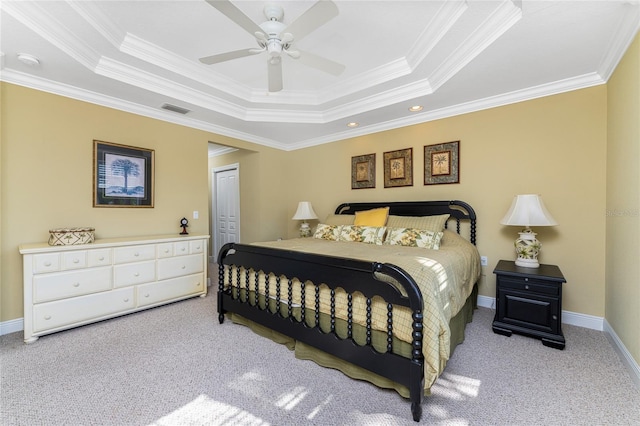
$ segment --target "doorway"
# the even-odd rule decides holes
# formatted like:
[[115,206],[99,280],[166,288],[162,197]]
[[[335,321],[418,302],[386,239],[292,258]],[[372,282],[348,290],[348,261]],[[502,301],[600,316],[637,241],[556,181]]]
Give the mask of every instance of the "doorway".
[[240,242],[240,203],[239,180],[239,164],[237,163],[212,169],[212,225],[213,243],[212,252],[213,260],[216,261],[219,250],[225,244],[229,242]]

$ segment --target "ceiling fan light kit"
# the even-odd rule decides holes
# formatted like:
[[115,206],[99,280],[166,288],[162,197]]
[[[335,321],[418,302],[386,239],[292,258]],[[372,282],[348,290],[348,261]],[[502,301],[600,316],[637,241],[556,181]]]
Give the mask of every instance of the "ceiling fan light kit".
[[267,52],[267,66],[268,88],[269,92],[276,92],[283,89],[281,56],[283,52],[293,59],[300,59],[303,64],[315,68],[333,75],[340,75],[345,67],[341,64],[320,56],[307,52],[291,49],[294,41],[299,41],[304,37],[338,15],[338,8],[332,1],[324,0],[318,1],[292,23],[287,26],[282,21],[284,14],[283,8],[278,5],[267,3],[263,10],[267,21],[258,25],[228,0],[206,0],[209,4],[256,38],[259,48],[249,48],[200,58],[200,62],[209,65]]

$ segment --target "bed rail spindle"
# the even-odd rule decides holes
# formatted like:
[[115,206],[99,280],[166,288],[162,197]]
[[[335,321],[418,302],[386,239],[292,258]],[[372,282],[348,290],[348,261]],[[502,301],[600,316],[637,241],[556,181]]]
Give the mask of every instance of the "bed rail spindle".
[[241,286],[241,268],[242,267],[238,266],[236,268],[236,289],[237,295],[236,299],[240,299],[241,301],[241,292],[240,294]]
[[276,298],[277,312],[280,317],[282,317],[282,314],[280,309],[281,291],[281,284],[280,279],[281,278],[277,277],[276,282]]
[[255,306],[259,307],[259,271],[254,271],[254,298]]
[[391,303],[388,303],[387,306],[387,352],[391,353],[392,351],[392,346],[393,324],[393,308]]
[[[269,304],[270,298],[269,299],[270,289],[270,285],[271,273],[265,275],[265,307],[268,311],[273,313],[270,308]],[[278,298],[276,301],[276,312],[279,312],[279,307]],[[276,276],[276,286],[280,285],[279,284],[279,280],[280,280],[279,276]]]
[[412,334],[412,356],[413,360],[420,361],[423,357],[422,351],[423,341],[423,314],[419,311],[415,311],[412,316],[413,321],[412,324],[413,333]]
[[372,338],[371,340],[372,334],[372,310],[371,306],[372,302],[371,298],[367,298],[366,301],[366,344],[367,346],[371,346]]
[[301,321],[304,325],[305,321],[306,297],[306,283],[300,282],[301,288]]
[[315,323],[314,327],[320,327],[320,321],[319,317],[320,307],[320,297],[319,293],[320,289],[318,284],[314,284],[315,290]]
[[459,218],[456,218],[456,230],[459,235],[460,233],[460,224],[461,222]]
[[246,293],[245,298],[245,302],[250,304],[249,298],[250,292],[250,270],[247,268],[245,268],[245,287]]
[[336,316],[335,291],[336,290],[332,288],[330,291],[330,332],[335,334]]
[[347,303],[347,337],[348,339],[352,339],[353,335],[353,296],[350,292],[347,295],[348,302]]
[[233,280],[233,267],[232,265],[228,265],[227,268],[228,276],[229,294],[233,295],[233,284],[232,286]]
[[292,280],[290,279],[288,279],[288,299],[287,303],[288,309],[288,317],[291,318],[292,316],[292,310],[293,306],[292,301]]

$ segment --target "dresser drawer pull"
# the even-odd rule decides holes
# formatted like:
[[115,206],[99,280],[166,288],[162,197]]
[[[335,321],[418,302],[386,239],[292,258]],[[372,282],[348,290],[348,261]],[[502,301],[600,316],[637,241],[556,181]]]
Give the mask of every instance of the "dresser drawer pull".
[[97,259],[100,261],[104,261],[105,260],[104,256],[102,256]]
[[44,262],[44,266],[47,267],[51,266],[53,264],[49,261],[45,261],[47,262]]
[[81,283],[77,282],[73,284],[74,287],[78,287],[81,285],[79,284]]
[[183,251],[187,250],[183,247],[181,249],[181,251],[185,252]]
[[51,318],[51,316],[49,315],[47,315],[43,318],[46,320],[50,320]]
[[125,303],[129,301],[129,298],[126,298],[122,300],[125,302]]
[[140,275],[139,272],[135,272],[134,275],[136,277],[138,277]]
[[181,269],[184,269],[182,270],[186,269],[186,267],[184,264]]
[[143,296],[146,298],[148,298],[150,295],[148,293]]
[[169,253],[169,249],[165,249],[164,253]]

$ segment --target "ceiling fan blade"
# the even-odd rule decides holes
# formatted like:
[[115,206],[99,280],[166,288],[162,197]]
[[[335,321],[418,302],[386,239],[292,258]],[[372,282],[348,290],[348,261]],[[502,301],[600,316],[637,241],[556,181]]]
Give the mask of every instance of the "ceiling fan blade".
[[306,51],[299,51],[300,55],[298,60],[308,66],[310,66],[333,75],[338,76],[344,71],[345,67],[344,65],[326,58],[310,53]]
[[267,63],[268,65],[268,88],[269,92],[276,92],[281,91],[283,87],[282,72],[282,63],[280,57],[276,57],[274,58],[270,58]]
[[294,35],[298,41],[324,24],[339,14],[339,10],[333,1],[326,0],[321,0],[316,3],[288,26],[283,32],[290,33]]
[[250,49],[245,49],[234,51],[224,53],[210,56],[199,58],[200,62],[209,65],[227,61],[235,59],[253,55],[258,54],[264,51],[264,49],[258,49],[252,48]]
[[246,31],[253,36],[257,32],[262,32],[262,29],[239,9],[228,0],[206,0],[210,5],[219,11]]

